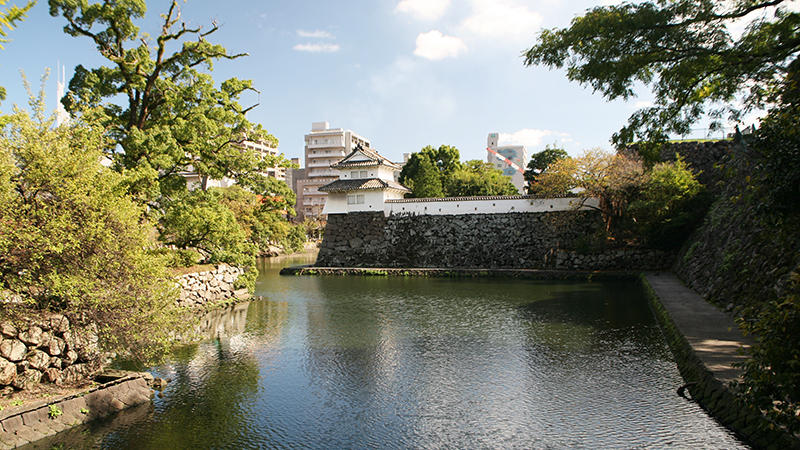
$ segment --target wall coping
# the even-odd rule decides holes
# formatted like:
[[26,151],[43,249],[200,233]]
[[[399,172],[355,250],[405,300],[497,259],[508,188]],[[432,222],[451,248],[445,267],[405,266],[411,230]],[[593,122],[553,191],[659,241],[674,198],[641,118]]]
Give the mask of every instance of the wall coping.
[[558,198],[583,198],[579,196],[567,195],[553,195],[547,196],[525,195],[517,195],[513,196],[472,196],[454,197],[432,198],[414,198],[394,199],[386,200],[385,203],[416,203],[439,202],[477,201],[496,200],[542,200]]

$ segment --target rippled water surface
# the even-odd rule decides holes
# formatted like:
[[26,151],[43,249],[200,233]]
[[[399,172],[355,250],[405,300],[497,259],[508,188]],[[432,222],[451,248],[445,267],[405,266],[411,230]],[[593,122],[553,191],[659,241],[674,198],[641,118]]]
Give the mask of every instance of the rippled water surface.
[[173,380],[154,403],[124,413],[113,420],[66,432],[42,445],[62,444],[68,447],[149,448],[397,448],[401,447],[632,448],[734,448],[742,445],[696,405],[674,394],[682,381],[667,346],[636,284],[364,277],[279,277],[278,267],[301,260],[263,261],[256,294],[265,297],[206,319],[210,340],[180,349],[167,364],[152,369],[157,375]]

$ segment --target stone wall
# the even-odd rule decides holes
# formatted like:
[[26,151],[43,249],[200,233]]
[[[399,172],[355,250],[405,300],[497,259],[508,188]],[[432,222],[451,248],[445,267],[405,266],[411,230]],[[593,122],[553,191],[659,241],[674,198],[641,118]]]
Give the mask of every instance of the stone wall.
[[508,268],[589,270],[661,269],[669,266],[673,258],[661,252],[629,248],[593,250],[592,245],[603,226],[599,213],[592,211],[559,211],[543,213],[471,214],[442,216],[434,215],[410,215],[396,214],[386,217],[381,213],[330,214],[316,265],[323,267],[404,267],[481,268],[493,269]]
[[[718,163],[726,160],[733,152],[734,144],[733,140],[703,141],[696,141],[674,142],[664,144],[660,151],[660,161],[674,161],[679,154],[694,172],[701,183],[714,193],[719,193],[724,174]],[[637,151],[637,145],[627,147],[627,151]]]
[[248,293],[246,289],[236,290],[234,286],[239,276],[244,273],[244,269],[224,264],[220,264],[212,270],[185,274],[175,278],[181,288],[178,301],[179,306],[196,307],[227,300],[245,297]]
[[28,389],[42,381],[58,384],[72,384],[82,380],[99,371],[105,358],[99,349],[96,327],[75,327],[66,316],[58,314],[48,314],[29,321],[22,324],[9,322],[0,323],[0,335],[3,339],[0,343],[0,393],[6,394],[17,390]]
[[[153,394],[145,377],[149,374],[132,374],[95,386],[76,394],[53,397],[14,407],[8,407],[0,413],[0,449],[13,448],[36,442],[42,439],[81,424],[110,416],[126,408],[151,402]],[[48,444],[38,448],[51,448]]]
[[800,440],[770,423],[759,410],[749,405],[726,384],[715,377],[694,351],[691,345],[678,329],[664,306],[646,278],[642,276],[641,281],[645,290],[648,300],[674,356],[679,370],[693,399],[713,417],[756,448],[785,449],[800,449]]

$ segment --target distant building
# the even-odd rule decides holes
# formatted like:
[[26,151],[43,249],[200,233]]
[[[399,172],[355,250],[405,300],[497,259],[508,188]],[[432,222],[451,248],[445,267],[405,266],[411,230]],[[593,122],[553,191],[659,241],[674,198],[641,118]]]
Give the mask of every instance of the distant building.
[[395,181],[396,175],[401,169],[400,165],[391,161],[379,154],[373,149],[363,148],[359,146],[337,163],[331,166],[338,174],[338,179],[319,187],[319,191],[328,193],[328,197],[322,214],[338,214],[356,211],[383,211],[383,205],[388,200],[402,199],[410,190]]
[[526,147],[521,145],[510,145],[498,146],[499,133],[489,133],[487,141],[487,162],[502,170],[504,175],[510,177],[512,183],[517,189],[519,193],[524,193],[525,182],[524,177],[524,170],[526,166],[528,157]]
[[296,184],[297,203],[295,208],[298,215],[296,219],[301,220],[305,218],[317,219],[324,218],[323,209],[326,203],[327,193],[320,191],[320,187],[338,179],[340,174],[331,167],[359,146],[365,149],[370,149],[370,142],[365,138],[351,131],[340,128],[330,128],[328,122],[313,122],[310,134],[305,134],[305,169],[304,178],[293,177]]
[[[278,155],[279,151],[276,147],[272,147],[269,142],[263,141],[245,140],[240,143],[231,145],[244,149],[250,149],[263,158],[269,155]],[[185,178],[188,190],[193,190],[203,186],[203,177],[191,168],[189,170],[179,173]],[[219,180],[211,179],[206,179],[205,188],[216,187],[226,188],[236,184],[236,179],[225,177]],[[275,178],[282,181],[286,181],[287,173],[287,169],[283,167],[275,167],[273,168],[268,168],[266,172],[262,172],[264,176]]]
[[70,115],[65,109],[61,101],[65,94],[66,81],[65,70],[65,66],[60,66],[60,62],[57,66],[57,87],[57,94],[56,92],[57,104],[55,114],[56,122],[56,126],[60,126],[68,123],[70,119]]

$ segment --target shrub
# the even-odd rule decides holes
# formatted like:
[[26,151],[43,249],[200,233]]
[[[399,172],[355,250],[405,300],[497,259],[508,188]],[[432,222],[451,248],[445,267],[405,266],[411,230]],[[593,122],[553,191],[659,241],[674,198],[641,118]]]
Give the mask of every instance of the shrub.
[[100,129],[81,123],[53,128],[53,119],[44,119],[42,100],[33,102],[36,120],[16,108],[13,115],[4,118],[6,125],[0,138],[0,289],[23,295],[27,300],[24,305],[1,303],[0,310],[6,316],[37,309],[63,312],[75,319],[86,320],[97,324],[103,346],[109,350],[128,353],[140,359],[147,359],[164,351],[170,341],[169,334],[179,325],[174,304],[177,293],[166,272],[162,259],[147,250],[155,245],[149,238],[153,226],[144,220],[143,210],[125,194],[123,176],[101,165],[102,149],[107,144]]
[[711,201],[702,185],[696,180],[694,175],[679,155],[676,161],[655,164],[648,174],[639,194],[628,206],[628,214],[633,220],[635,229],[648,245],[659,248],[678,248],[706,214]]

